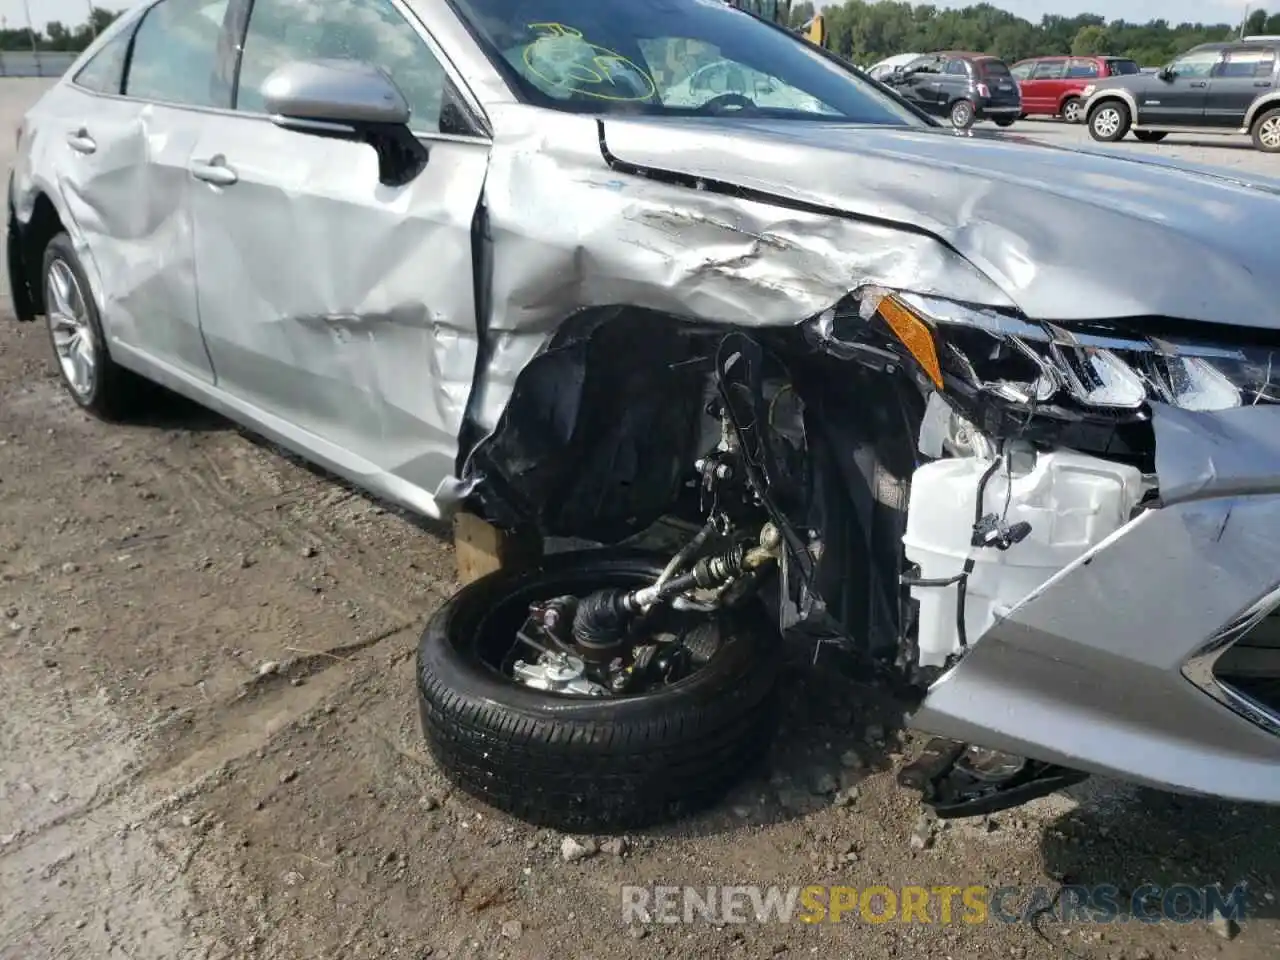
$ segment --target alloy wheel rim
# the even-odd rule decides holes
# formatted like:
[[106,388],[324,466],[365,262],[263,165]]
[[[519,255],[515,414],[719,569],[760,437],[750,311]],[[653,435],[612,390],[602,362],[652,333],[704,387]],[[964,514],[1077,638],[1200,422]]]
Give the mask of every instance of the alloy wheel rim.
[[1120,122],[1119,113],[1113,108],[1109,108],[1102,111],[1095,117],[1094,126],[1096,131],[1103,136],[1111,136],[1115,134],[1119,128]]
[[1064,119],[1069,122],[1075,122],[1079,120],[1080,106],[1078,102],[1073,101],[1068,103],[1064,109]]
[[89,319],[86,297],[73,271],[63,259],[55,259],[50,264],[46,278],[45,291],[48,323],[57,356],[64,378],[77,397],[84,399],[92,393],[96,377],[96,345],[92,326]]
[[953,110],[953,120],[958,125],[962,125],[968,122],[970,112],[967,106],[962,104],[956,106]]
[[1280,149],[1280,117],[1272,117],[1265,121],[1261,126],[1259,138],[1265,147],[1269,149]]

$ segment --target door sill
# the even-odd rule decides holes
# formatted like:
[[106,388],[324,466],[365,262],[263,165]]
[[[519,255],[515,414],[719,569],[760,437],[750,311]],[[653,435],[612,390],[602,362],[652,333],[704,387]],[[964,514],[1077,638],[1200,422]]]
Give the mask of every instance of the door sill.
[[111,344],[112,358],[122,366],[209,409],[342,478],[367,492],[429,519],[441,520],[450,518],[461,501],[459,482],[446,477],[434,494],[315,434],[232,394],[218,385],[204,382],[170,364],[132,346],[113,340]]
[[1233,136],[1247,134],[1247,129],[1214,127],[1166,125],[1150,124],[1135,124],[1131,127],[1131,131],[1144,132],[1161,132],[1175,134],[1223,136]]

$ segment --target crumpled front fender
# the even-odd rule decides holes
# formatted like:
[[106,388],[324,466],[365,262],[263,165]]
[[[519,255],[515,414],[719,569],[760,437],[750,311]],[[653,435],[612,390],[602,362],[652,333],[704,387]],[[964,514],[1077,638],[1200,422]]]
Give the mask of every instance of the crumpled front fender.
[[1182,792],[1218,795],[1244,801],[1280,803],[1280,719],[1271,727],[1262,716],[1233,708],[1216,680],[1188,670],[1240,616],[1280,588],[1280,463],[1273,440],[1280,428],[1280,408],[1262,407],[1193,415],[1155,406],[1158,480],[1173,501],[1143,514],[1042,585],[985,634],[958,664],[932,686],[911,724],[930,733],[1059,764]]

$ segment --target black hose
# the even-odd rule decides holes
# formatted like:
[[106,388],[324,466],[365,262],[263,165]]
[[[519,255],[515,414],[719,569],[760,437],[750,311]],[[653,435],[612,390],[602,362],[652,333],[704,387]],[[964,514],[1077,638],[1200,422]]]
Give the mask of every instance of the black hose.
[[[975,566],[975,558],[971,555],[965,562],[958,584],[957,607],[957,630],[958,640],[962,649],[967,649],[968,645],[965,619],[968,579]],[[982,475],[978,484],[973,527],[976,529],[982,521],[985,490],[989,482],[1003,462],[1003,456],[998,456]]]

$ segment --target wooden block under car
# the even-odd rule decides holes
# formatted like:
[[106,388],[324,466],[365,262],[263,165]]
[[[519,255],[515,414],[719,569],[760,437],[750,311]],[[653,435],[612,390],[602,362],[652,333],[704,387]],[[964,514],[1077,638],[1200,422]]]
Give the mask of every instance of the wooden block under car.
[[535,532],[502,529],[469,512],[460,512],[455,516],[454,525],[455,560],[458,580],[463,585],[501,569],[524,568],[535,566],[542,557],[542,542]]

